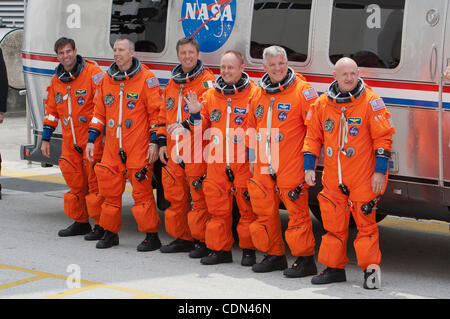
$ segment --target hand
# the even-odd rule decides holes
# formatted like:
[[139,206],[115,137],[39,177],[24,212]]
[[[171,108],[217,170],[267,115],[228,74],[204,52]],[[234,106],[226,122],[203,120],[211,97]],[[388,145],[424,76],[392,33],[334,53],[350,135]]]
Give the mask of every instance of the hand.
[[167,146],[161,146],[159,149],[159,158],[162,163],[167,164],[168,155]]
[[94,143],[88,142],[90,143],[87,143],[85,151],[87,159],[91,162],[93,162],[94,161],[93,156],[94,156],[94,152],[95,148]]
[[316,177],[315,170],[306,170],[305,173],[305,182],[310,186],[315,186],[316,184]]
[[41,144],[41,151],[42,155],[48,158],[50,158],[50,145],[49,141],[45,141],[43,140]]
[[153,163],[157,161],[159,155],[158,150],[158,145],[150,142],[147,157],[147,158],[149,161],[149,163]]
[[379,194],[383,190],[385,182],[385,176],[384,174],[375,172],[373,176],[372,175],[371,187],[372,185],[372,190],[375,194]]
[[193,114],[200,112],[200,111],[202,107],[205,102],[199,103],[197,97],[196,93],[192,91],[190,91],[184,98],[184,99],[188,106],[189,110],[190,113]]
[[179,123],[172,123],[174,124],[170,124],[167,128],[167,132],[171,135],[176,135],[183,134],[185,130],[185,128]]
[[0,124],[3,123],[4,117],[4,113],[2,112],[0,112]]

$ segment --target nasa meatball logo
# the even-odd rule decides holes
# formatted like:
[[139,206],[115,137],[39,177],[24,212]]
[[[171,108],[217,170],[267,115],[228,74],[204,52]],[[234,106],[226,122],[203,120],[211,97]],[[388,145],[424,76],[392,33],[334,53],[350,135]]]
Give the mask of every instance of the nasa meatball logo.
[[223,46],[230,36],[234,26],[236,15],[236,4],[237,0],[183,0],[180,21],[186,37],[194,37],[199,43],[201,52],[214,52]]

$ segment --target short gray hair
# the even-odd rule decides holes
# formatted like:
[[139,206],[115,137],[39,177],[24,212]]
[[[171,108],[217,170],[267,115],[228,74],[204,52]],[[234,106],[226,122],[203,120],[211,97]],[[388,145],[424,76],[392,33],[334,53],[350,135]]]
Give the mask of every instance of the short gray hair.
[[269,47],[268,47],[263,50],[263,64],[266,64],[267,60],[267,56],[278,56],[282,55],[287,62],[287,55],[285,49],[279,46],[274,45]]
[[135,45],[133,41],[126,37],[120,37],[116,39],[115,42],[120,41],[127,40],[129,45],[129,49],[133,51],[135,50]]

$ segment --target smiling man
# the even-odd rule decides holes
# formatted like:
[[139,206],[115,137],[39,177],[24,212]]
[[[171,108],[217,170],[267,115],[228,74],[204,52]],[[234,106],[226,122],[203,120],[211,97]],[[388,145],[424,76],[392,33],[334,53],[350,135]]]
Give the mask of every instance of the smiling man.
[[[96,164],[95,171],[98,177],[100,193],[104,196],[105,200],[101,208],[100,224],[105,230],[105,236],[97,242],[96,248],[109,248],[120,243],[118,234],[121,226],[122,195],[125,189],[126,178],[131,182],[134,204],[131,209],[137,223],[139,232],[146,233],[146,237],[137,247],[137,251],[151,251],[161,248],[161,243],[157,234],[160,221],[157,211],[151,183],[153,162],[157,160],[158,152],[155,123],[156,125],[159,110],[162,106],[161,92],[158,80],[151,71],[134,56],[134,43],[126,38],[118,38],[113,45],[114,61],[109,67],[105,76],[99,85],[95,100],[94,115],[89,126],[89,135],[86,149],[87,157],[90,161],[96,149],[95,141],[104,129],[106,133],[104,153],[101,162]],[[138,178],[139,174],[144,167],[148,168],[143,180]]]
[[[171,204],[165,211],[165,225],[167,232],[176,239],[169,244],[161,247],[161,253],[189,252],[190,258],[200,258],[206,256],[209,252],[205,244],[205,229],[209,216],[201,184],[202,177],[206,172],[206,163],[201,159],[196,161],[194,153],[197,147],[197,153],[201,154],[203,150],[203,143],[194,144],[194,136],[189,134],[173,135],[167,134],[166,127],[184,121],[189,115],[189,111],[183,98],[191,91],[201,95],[215,79],[214,75],[199,59],[199,45],[196,39],[190,38],[182,38],[177,43],[176,47],[179,64],[173,68],[171,77],[164,91],[164,105],[159,114],[159,121],[158,138],[160,149],[160,160],[166,165],[162,169],[162,181],[166,198]],[[182,145],[190,144],[191,152],[183,150]]]
[[[70,190],[64,196],[64,211],[69,218],[73,219],[74,223],[67,228],[59,231],[58,235],[62,237],[86,234],[85,239],[90,240],[100,239],[103,234],[103,230],[99,225],[100,209],[103,199],[99,194],[97,181],[92,164],[88,162],[86,156],[83,152],[87,140],[89,123],[93,115],[94,105],[93,101],[97,86],[104,74],[95,63],[78,55],[74,40],[63,37],[56,41],[54,47],[59,63],[56,69],[50,85],[47,89],[47,98],[45,102],[45,116],[43,124],[41,151],[45,157],[50,157],[50,140],[53,132],[61,119],[63,140],[61,156],[59,160],[59,165],[62,173]],[[102,153],[102,148],[99,143],[96,152],[93,156],[94,163],[100,160]],[[90,234],[91,228],[88,220],[89,216],[94,219],[94,231]]]
[[348,259],[346,255],[349,217],[351,213],[359,230],[354,243],[358,264],[364,272],[364,288],[371,289],[379,287],[370,281],[379,276],[379,266],[381,259],[378,228],[373,209],[386,187],[388,174],[388,162],[392,145],[392,136],[395,131],[389,121],[390,115],[383,101],[359,76],[359,69],[354,60],[344,57],[336,62],[333,75],[335,80],[314,105],[308,125],[308,129],[303,150],[305,159],[304,163],[305,179],[310,186],[315,185],[315,161],[319,156],[322,145],[325,152],[322,180],[323,189],[318,196],[324,229],[328,232],[322,237],[318,261],[326,266],[325,270],[310,280],[314,284],[324,284],[346,281],[345,269]]
[[245,128],[248,111],[248,106],[252,98],[257,91],[257,87],[244,71],[245,67],[242,54],[238,51],[230,50],[223,54],[220,61],[220,75],[214,86],[203,94],[199,103],[195,92],[190,92],[185,99],[188,104],[191,114],[188,126],[194,130],[201,125],[203,131],[208,130],[211,134],[204,134],[211,137],[210,151],[207,160],[207,172],[205,181],[203,183],[207,206],[212,217],[206,226],[206,245],[211,251],[209,255],[202,258],[200,262],[205,265],[210,265],[232,262],[232,246],[234,241],[232,233],[232,218],[233,198],[234,196],[241,215],[236,229],[239,237],[239,246],[243,251],[240,265],[251,266],[255,263],[255,248],[252,242],[248,226],[254,221],[255,217],[249,201],[246,182],[250,177],[249,164],[245,157]]
[[[267,253],[266,257],[259,263],[252,266],[254,272],[268,272],[278,270],[284,270],[284,275],[288,277],[301,277],[317,274],[314,258],[315,245],[308,205],[308,191],[304,184],[304,174],[302,170],[303,158],[301,151],[306,133],[306,118],[311,105],[318,96],[316,91],[305,79],[302,75],[295,73],[293,69],[288,67],[288,62],[285,50],[278,46],[270,46],[263,51],[263,63],[266,73],[260,81],[260,94],[253,99],[251,104],[248,118],[250,127],[254,128],[258,133],[256,137],[260,149],[267,150],[264,158],[260,152],[255,152],[254,176],[247,182],[252,206],[257,218],[250,226],[250,230],[253,242],[257,249]],[[279,213],[279,202],[281,198],[289,213],[289,221],[288,228],[285,233],[286,240],[293,255],[297,257],[292,267],[287,269],[287,263]]]

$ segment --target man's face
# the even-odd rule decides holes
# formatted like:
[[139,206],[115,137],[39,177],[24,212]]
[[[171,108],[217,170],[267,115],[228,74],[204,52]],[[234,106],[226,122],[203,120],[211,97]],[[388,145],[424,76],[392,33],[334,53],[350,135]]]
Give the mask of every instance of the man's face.
[[264,69],[268,74],[272,83],[278,83],[282,81],[286,76],[288,71],[288,62],[283,55],[273,56],[267,55],[265,64],[263,64],[264,68]]
[[58,48],[57,51],[57,58],[58,60],[62,65],[66,71],[70,71],[75,66],[76,62],[77,52],[77,48],[73,49],[70,43]]
[[241,64],[240,59],[236,57],[233,53],[228,53],[221,57],[220,68],[220,72],[222,77],[226,84],[232,85],[237,83],[241,77],[245,67],[244,64]]
[[132,58],[134,54],[134,50],[130,50],[129,42],[126,40],[119,40],[114,43],[113,51],[114,53],[114,60],[121,71],[125,71],[131,66]]
[[199,53],[194,45],[190,43],[179,45],[177,55],[178,59],[181,64],[184,73],[187,73],[193,70],[197,63],[199,55]]
[[343,61],[336,63],[335,71],[333,73],[335,79],[338,83],[339,90],[343,93],[347,93],[351,91],[356,88],[358,81],[359,75],[359,71],[357,65],[351,61]]

